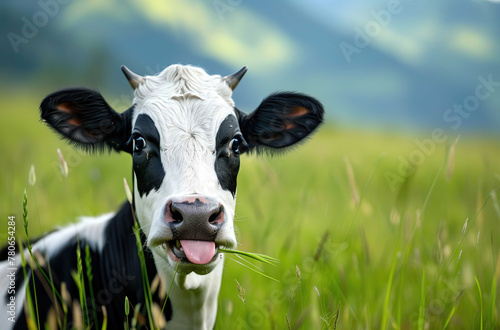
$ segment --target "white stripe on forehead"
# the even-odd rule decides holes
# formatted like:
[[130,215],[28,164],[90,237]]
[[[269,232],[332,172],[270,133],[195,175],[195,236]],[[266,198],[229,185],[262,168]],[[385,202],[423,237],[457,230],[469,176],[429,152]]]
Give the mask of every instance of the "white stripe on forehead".
[[173,147],[173,143],[178,144],[177,138],[183,139],[191,137],[206,146],[214,147],[216,133],[222,121],[230,114],[234,114],[234,102],[231,98],[232,92],[220,75],[209,76],[203,69],[191,66],[173,65],[168,67],[156,76],[144,76],[145,81],[135,90],[134,104],[135,108],[132,126],[134,126],[138,115],[143,114],[149,115],[159,131],[162,149],[169,149]]
[[140,107],[142,103],[152,96],[166,100],[174,97],[178,97],[186,94],[190,94],[199,98],[204,99],[214,98],[218,96],[224,100],[231,106],[235,106],[232,97],[232,91],[220,75],[208,75],[203,69],[193,66],[171,65],[155,76],[145,76],[143,81],[135,91],[134,104]]

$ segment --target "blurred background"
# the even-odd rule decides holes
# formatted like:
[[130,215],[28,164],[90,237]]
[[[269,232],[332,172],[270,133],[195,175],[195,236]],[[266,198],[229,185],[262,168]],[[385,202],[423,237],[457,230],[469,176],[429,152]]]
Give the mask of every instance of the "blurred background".
[[[75,222],[79,215],[96,215],[115,210],[125,199],[123,177],[131,183],[131,160],[129,154],[89,155],[68,145],[39,122],[38,105],[47,94],[70,85],[96,88],[118,112],[130,107],[133,93],[119,67],[124,64],[139,75],[153,75],[173,63],[201,65],[210,74],[228,75],[247,65],[250,69],[232,96],[242,111],[251,112],[270,92],[288,90],[306,92],[324,103],[328,121],[309,142],[285,156],[274,158],[245,156],[240,169],[236,224],[240,250],[268,254],[281,260],[279,267],[264,267],[264,272],[281,282],[270,281],[229,260],[219,301],[218,328],[332,328],[338,323],[340,328],[481,328],[500,328],[497,286],[500,276],[500,205],[496,192],[500,184],[500,1],[462,0],[338,0],[334,1],[166,0],[5,0],[0,2],[0,80],[2,152],[0,159],[0,216],[15,215],[18,222],[16,234],[23,239],[22,202],[25,189],[28,197],[29,229],[34,237],[59,225]],[[57,153],[59,147],[69,167],[69,177],[62,176]],[[246,303],[239,300],[234,278],[246,289]]]
[[[123,64],[139,74],[154,74],[173,63],[193,64],[205,68],[209,73],[225,75],[234,72],[246,64],[250,69],[235,95],[236,102],[243,109],[251,110],[270,92],[278,90],[294,90],[307,92],[319,98],[326,106],[328,117],[335,125],[377,130],[390,128],[401,131],[439,127],[450,129],[452,124],[443,120],[443,113],[454,105],[462,103],[465,97],[474,93],[479,76],[493,75],[493,81],[500,81],[500,5],[492,1],[471,0],[413,1],[408,0],[336,1],[257,1],[235,0],[186,1],[130,1],[66,0],[10,1],[0,3],[1,35],[1,82],[4,93],[13,90],[36,91],[40,97],[54,89],[74,85],[85,85],[102,91],[109,99],[131,94],[119,67]],[[480,103],[480,108],[464,121],[458,129],[473,131],[497,131],[500,123],[500,93],[495,93]]]

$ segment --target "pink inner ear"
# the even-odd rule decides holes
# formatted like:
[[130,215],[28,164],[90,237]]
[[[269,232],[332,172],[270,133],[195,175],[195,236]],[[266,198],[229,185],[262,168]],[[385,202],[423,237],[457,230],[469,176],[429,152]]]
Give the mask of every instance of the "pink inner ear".
[[63,112],[68,113],[72,113],[72,109],[71,108],[67,102],[64,102],[57,105],[57,109]]
[[75,118],[68,120],[68,123],[75,126],[81,126],[81,121]]
[[308,109],[307,109],[303,107],[298,106],[296,107],[291,108],[289,112],[288,111],[288,116],[293,117],[299,117],[304,115],[308,113],[309,112]]
[[[66,113],[73,114],[73,110],[71,106],[71,103],[65,102],[64,102],[57,105],[57,109],[62,112]],[[74,126],[81,126],[81,122],[80,120],[76,118],[73,118],[68,120],[68,123]]]
[[285,130],[288,130],[296,127],[296,126],[293,122],[287,121],[285,121]]

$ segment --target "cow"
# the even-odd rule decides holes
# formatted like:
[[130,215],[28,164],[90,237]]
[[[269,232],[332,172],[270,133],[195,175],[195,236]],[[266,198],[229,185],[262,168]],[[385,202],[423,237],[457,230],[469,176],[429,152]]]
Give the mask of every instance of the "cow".
[[[322,104],[312,97],[297,92],[277,92],[265,98],[253,112],[247,114],[236,107],[231,95],[247,70],[246,66],[230,76],[210,75],[199,67],[184,65],[171,65],[155,76],[140,76],[122,65],[122,70],[134,92],[133,105],[121,114],[112,109],[99,92],[86,88],[67,88],[48,95],[40,104],[41,119],[64,139],[91,152],[107,150],[129,153],[132,157],[133,201],[124,203],[118,211],[95,218],[86,218],[75,224],[48,234],[32,245],[35,259],[39,259],[40,268],[28,263],[26,279],[19,267],[16,273],[15,322],[5,322],[9,328],[22,329],[27,328],[26,283],[35,282],[36,293],[30,283],[31,297],[36,295],[39,319],[29,321],[71,327],[76,318],[86,320],[93,328],[103,324],[104,319],[113,327],[122,327],[126,320],[131,320],[134,313],[125,314],[124,301],[140,310],[135,312],[138,326],[147,324],[147,303],[150,288],[156,317],[164,318],[168,327],[175,329],[212,329],[216,320],[218,295],[223,271],[224,255],[219,248],[234,249],[237,244],[234,226],[235,205],[240,156],[246,153],[263,154],[279,153],[294,147],[313,133],[323,121],[324,111]],[[79,293],[74,275],[80,263],[83,274],[87,274],[86,263],[80,260],[91,258],[92,293],[87,282],[85,289],[87,302],[78,303]],[[4,260],[0,267],[1,288],[9,279],[8,264]],[[56,296],[41,270],[50,275],[55,289],[61,298]],[[134,228],[135,220],[140,228],[140,245],[136,244]],[[62,301],[67,303],[67,322],[62,324]],[[144,264],[139,257],[138,245],[143,247]],[[79,315],[78,310],[86,310],[89,315]],[[1,306],[6,306],[9,301],[6,295]],[[164,296],[172,283],[167,302]],[[165,304],[163,314],[157,312]]]

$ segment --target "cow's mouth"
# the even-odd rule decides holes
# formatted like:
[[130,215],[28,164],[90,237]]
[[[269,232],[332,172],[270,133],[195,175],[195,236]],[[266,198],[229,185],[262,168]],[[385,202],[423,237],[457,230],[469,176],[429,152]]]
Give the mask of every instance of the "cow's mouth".
[[172,240],[174,241],[165,242],[160,246],[164,249],[168,249],[169,256],[175,261],[179,261],[202,265],[210,263],[211,261],[215,259],[218,253],[218,246],[212,241],[186,240]]

